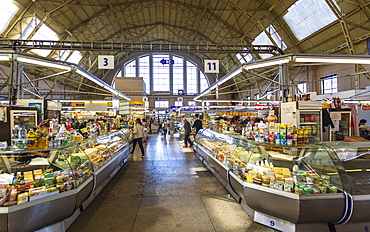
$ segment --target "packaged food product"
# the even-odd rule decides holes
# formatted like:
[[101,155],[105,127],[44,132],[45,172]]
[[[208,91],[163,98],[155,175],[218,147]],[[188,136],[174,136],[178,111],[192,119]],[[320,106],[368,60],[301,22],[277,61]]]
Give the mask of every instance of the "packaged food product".
[[18,205],[21,204],[25,203],[29,201],[28,196],[29,198],[29,193],[25,192],[23,193],[22,193],[18,195],[18,200],[17,198],[18,202],[17,203]]
[[27,184],[34,181],[33,177],[33,173],[32,171],[28,171],[23,173],[25,183]]

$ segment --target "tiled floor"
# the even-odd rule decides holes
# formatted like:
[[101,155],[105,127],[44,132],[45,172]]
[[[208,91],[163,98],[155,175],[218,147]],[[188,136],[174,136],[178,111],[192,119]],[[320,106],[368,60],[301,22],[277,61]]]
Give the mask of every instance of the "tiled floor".
[[177,138],[165,138],[161,135],[152,134],[146,146],[146,158],[142,158],[138,146],[125,165],[89,206],[69,228],[67,232],[134,231],[163,232],[182,231],[186,232],[211,231],[231,231],[275,231],[271,229],[253,222],[246,213],[233,198],[228,197],[228,193],[212,173],[208,171],[193,152],[191,148],[183,148],[183,143]]

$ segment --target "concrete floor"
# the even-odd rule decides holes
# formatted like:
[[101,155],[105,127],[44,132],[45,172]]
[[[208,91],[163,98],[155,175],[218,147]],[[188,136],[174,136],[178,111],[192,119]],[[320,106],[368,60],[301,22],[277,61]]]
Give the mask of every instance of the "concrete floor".
[[137,145],[134,154],[129,156],[129,160],[89,206],[78,218],[67,231],[70,232],[143,231],[153,232],[182,231],[186,232],[215,231],[219,232],[252,231],[264,232],[275,231],[252,221],[241,207],[232,197],[228,197],[228,193],[218,180],[214,176],[201,162],[191,148],[183,148],[183,143],[177,138],[165,138],[161,135],[151,134],[146,147],[146,158],[141,158],[141,152]]

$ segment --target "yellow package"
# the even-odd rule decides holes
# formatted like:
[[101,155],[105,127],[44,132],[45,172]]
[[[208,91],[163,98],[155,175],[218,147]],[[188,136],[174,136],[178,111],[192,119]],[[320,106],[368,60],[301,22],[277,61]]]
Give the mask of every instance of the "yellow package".
[[19,194],[17,200],[18,200],[17,204],[21,204],[25,203],[29,201],[28,198],[29,194],[27,192]]
[[33,175],[32,171],[28,171],[23,173],[24,177],[25,183],[29,183],[34,181],[33,176]]

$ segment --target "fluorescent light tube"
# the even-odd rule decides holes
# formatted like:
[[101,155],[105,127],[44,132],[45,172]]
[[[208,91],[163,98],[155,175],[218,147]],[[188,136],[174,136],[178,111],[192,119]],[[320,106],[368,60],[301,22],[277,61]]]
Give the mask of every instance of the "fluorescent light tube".
[[285,58],[285,59],[274,60],[263,62],[262,60],[259,64],[258,62],[254,64],[245,64],[244,66],[244,70],[247,70],[259,68],[271,66],[275,65],[282,64],[290,62],[290,60],[289,58]]
[[61,69],[70,71],[73,69],[70,66],[58,64],[44,61],[30,58],[21,57],[17,57],[17,61],[21,62],[34,64],[37,65],[44,66],[48,67]]
[[370,56],[369,59],[363,58],[364,59],[358,58],[344,58],[326,57],[320,57],[316,58],[312,57],[296,57],[295,60],[295,62],[301,62],[306,63],[304,62],[321,63],[334,63],[353,64],[370,64]]
[[10,61],[10,57],[8,56],[0,56],[0,61]]

